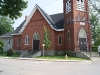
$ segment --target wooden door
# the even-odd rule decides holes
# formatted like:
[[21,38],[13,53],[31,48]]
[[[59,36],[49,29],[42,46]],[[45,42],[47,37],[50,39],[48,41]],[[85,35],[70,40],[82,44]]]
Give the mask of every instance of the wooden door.
[[87,50],[87,47],[86,38],[79,38],[79,44],[80,50],[85,51]]

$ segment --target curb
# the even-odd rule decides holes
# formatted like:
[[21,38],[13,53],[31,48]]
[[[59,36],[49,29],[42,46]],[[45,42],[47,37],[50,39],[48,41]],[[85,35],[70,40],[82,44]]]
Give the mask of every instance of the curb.
[[90,60],[61,60],[53,59],[55,60],[49,59],[45,59],[33,58],[25,58],[13,57],[1,57],[0,55],[0,58],[9,59],[24,60],[28,60],[35,61],[45,61],[58,62],[93,62]]

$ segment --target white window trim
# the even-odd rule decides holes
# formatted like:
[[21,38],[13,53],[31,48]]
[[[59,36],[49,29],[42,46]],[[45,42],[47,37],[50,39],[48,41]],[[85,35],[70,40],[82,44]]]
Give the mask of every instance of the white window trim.
[[[26,34],[25,41],[25,45],[29,45],[29,38]],[[27,39],[27,43],[26,41]]]
[[[11,44],[11,39],[9,37],[8,42],[8,46],[12,45]],[[9,44],[9,42],[10,42],[10,43]]]
[[60,37],[62,36],[58,36],[58,45],[62,45],[62,37],[61,40],[61,44],[59,44],[59,37]]

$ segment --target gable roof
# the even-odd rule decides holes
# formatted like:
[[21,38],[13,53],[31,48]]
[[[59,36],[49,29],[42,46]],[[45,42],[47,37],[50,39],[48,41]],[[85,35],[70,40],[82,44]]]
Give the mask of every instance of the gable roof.
[[57,28],[58,29],[64,29],[64,20],[63,13],[60,13],[51,15],[50,16],[55,24],[55,25]]
[[19,32],[22,28],[26,21],[25,19],[19,26],[20,27],[16,27],[18,28],[14,31],[13,31],[11,35],[14,35],[19,34],[17,35],[21,34]]
[[[37,9],[39,10],[39,11],[43,16],[47,22],[48,22],[52,29],[54,29],[56,31],[63,31],[64,30],[62,26],[62,28],[59,28],[59,25],[57,28],[57,26],[52,19],[50,15],[49,15],[36,4],[34,8],[26,21],[22,28],[19,32],[21,34],[25,28],[32,17]],[[61,22],[62,22],[62,21],[61,20]]]
[[7,33],[2,35],[0,35],[0,38],[7,37],[13,37],[11,36],[12,32]]

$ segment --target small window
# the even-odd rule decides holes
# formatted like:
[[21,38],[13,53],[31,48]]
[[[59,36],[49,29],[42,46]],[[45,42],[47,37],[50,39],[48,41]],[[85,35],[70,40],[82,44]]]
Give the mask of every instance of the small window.
[[67,19],[67,24],[68,22],[68,17]]
[[67,41],[69,45],[70,43],[70,31],[68,30],[67,37]]
[[58,36],[58,45],[61,45],[62,41],[61,36]]
[[71,15],[70,18],[70,23],[72,20],[71,19]]
[[84,15],[82,18],[83,21],[86,21],[86,19]]
[[17,41],[17,45],[21,45],[21,39],[18,39]]
[[78,15],[77,18],[78,21],[80,21],[80,15]]
[[8,40],[8,45],[12,44],[11,43],[11,40],[9,38]]
[[25,38],[25,45],[28,45],[29,43],[29,37],[27,35]]

